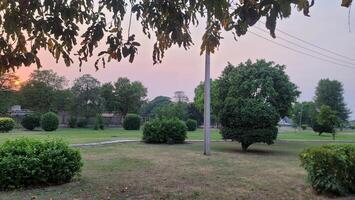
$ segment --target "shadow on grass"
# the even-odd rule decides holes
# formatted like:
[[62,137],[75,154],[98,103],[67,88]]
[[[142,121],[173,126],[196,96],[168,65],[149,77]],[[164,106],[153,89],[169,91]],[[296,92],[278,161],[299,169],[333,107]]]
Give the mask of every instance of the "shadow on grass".
[[216,147],[212,149],[215,151],[229,153],[235,153],[248,155],[267,156],[285,156],[296,155],[296,153],[292,151],[290,151],[286,149],[282,150],[278,149],[273,149],[270,145],[263,149],[262,150],[260,146],[256,147],[251,146],[246,152],[241,149],[241,147],[235,146],[219,146],[221,147]]

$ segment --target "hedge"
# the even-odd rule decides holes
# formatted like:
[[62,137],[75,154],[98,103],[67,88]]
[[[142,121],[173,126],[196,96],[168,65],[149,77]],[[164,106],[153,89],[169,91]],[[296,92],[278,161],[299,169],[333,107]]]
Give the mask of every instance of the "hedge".
[[0,118],[0,132],[8,132],[12,130],[13,130],[13,129],[15,126],[15,121],[11,118],[3,117],[5,118]]
[[330,145],[326,145],[319,147],[315,147],[307,149],[300,153],[301,166],[305,168],[308,173],[308,179],[311,185],[317,193],[332,193],[338,195],[343,195],[351,193],[355,193],[355,145],[345,144],[332,144]]
[[139,130],[140,128],[141,119],[140,118],[137,114],[127,114],[124,119],[123,124],[123,128],[126,130]]
[[22,119],[21,124],[23,127],[24,128],[28,130],[33,130],[37,127],[41,127],[40,126],[41,117],[40,114],[29,114],[27,115]]
[[188,119],[186,122],[187,130],[190,131],[195,131],[197,128],[197,121],[192,119]]
[[81,156],[78,150],[70,148],[67,144],[60,140],[50,141],[42,141],[22,138],[20,139],[5,142],[0,148],[0,190],[6,190],[18,188],[61,184],[69,182],[80,173],[82,165]]
[[185,123],[177,119],[168,119],[170,120],[162,119],[156,119],[146,123],[143,130],[143,141],[147,143],[162,143],[173,144],[184,143],[185,140],[187,136],[187,128],[185,124]]
[[55,113],[51,112],[49,112],[47,113],[42,115],[41,120],[41,126],[43,130],[48,131],[53,131],[57,130],[59,125],[59,121],[58,117]]

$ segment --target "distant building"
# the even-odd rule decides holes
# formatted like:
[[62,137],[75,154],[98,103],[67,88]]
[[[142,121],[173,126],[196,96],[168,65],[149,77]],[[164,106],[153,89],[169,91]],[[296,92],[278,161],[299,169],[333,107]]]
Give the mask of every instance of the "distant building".
[[22,110],[21,105],[15,105],[11,107],[9,111],[10,116],[15,118],[19,118],[24,116],[30,113],[31,113],[33,112],[27,109],[23,109]]
[[292,126],[293,124],[292,118],[291,120],[289,117],[285,117],[281,119],[280,120],[278,123],[279,126]]

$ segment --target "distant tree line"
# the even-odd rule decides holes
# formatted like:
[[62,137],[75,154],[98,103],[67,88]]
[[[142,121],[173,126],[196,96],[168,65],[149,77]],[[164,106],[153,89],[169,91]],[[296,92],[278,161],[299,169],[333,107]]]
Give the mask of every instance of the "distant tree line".
[[118,78],[116,82],[102,84],[95,78],[89,74],[85,74],[74,80],[73,87],[68,87],[68,81],[64,76],[60,76],[52,70],[35,70],[29,77],[27,81],[18,86],[19,78],[13,74],[6,74],[0,77],[1,88],[0,92],[0,96],[5,98],[0,98],[0,112],[6,115],[10,107],[17,104],[34,112],[43,113],[51,111],[54,112],[67,112],[76,117],[89,118],[94,117],[98,114],[105,112],[110,112],[124,116],[128,113],[138,113],[142,105],[146,102],[147,90],[140,82],[132,82],[127,78]]
[[172,98],[164,96],[159,96],[150,101],[147,100],[147,89],[140,81],[131,81],[127,78],[123,77],[118,78],[115,82],[102,83],[89,74],[85,74],[74,80],[73,85],[68,87],[69,82],[64,76],[60,76],[52,70],[35,70],[29,77],[27,81],[20,83],[19,77],[12,73],[2,75],[0,78],[0,113],[5,116],[12,105],[20,105],[25,109],[38,113],[55,112],[55,113],[66,112],[70,113],[71,118],[80,118],[84,120],[94,117],[105,112],[112,113],[121,116],[122,120],[127,114],[132,113],[138,114],[143,118],[147,119],[156,118],[177,118],[181,120],[194,119],[201,125],[203,122],[202,115],[193,102],[191,104],[183,91],[177,91]]
[[304,102],[298,102],[294,104],[291,114],[293,121],[295,127],[311,127],[312,129],[320,134],[325,133],[332,133],[334,136],[335,128],[342,128],[350,126],[349,119],[350,111],[347,106],[344,100],[344,91],[342,83],[336,80],[325,79],[321,79],[318,83],[315,93],[314,101]]

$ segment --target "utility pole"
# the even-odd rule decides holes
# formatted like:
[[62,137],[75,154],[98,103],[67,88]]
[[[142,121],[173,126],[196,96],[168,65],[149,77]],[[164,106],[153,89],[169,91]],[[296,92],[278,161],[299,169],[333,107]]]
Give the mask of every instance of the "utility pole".
[[299,130],[300,132],[302,128],[302,124],[303,112],[303,103],[301,103],[301,110],[299,120]]
[[[205,59],[205,70],[204,99],[204,155],[211,155],[210,142],[211,138],[210,133],[211,135],[210,122],[210,83],[210,53],[209,48],[206,48]],[[207,29],[209,29],[210,21],[209,17],[211,16],[207,13]]]

